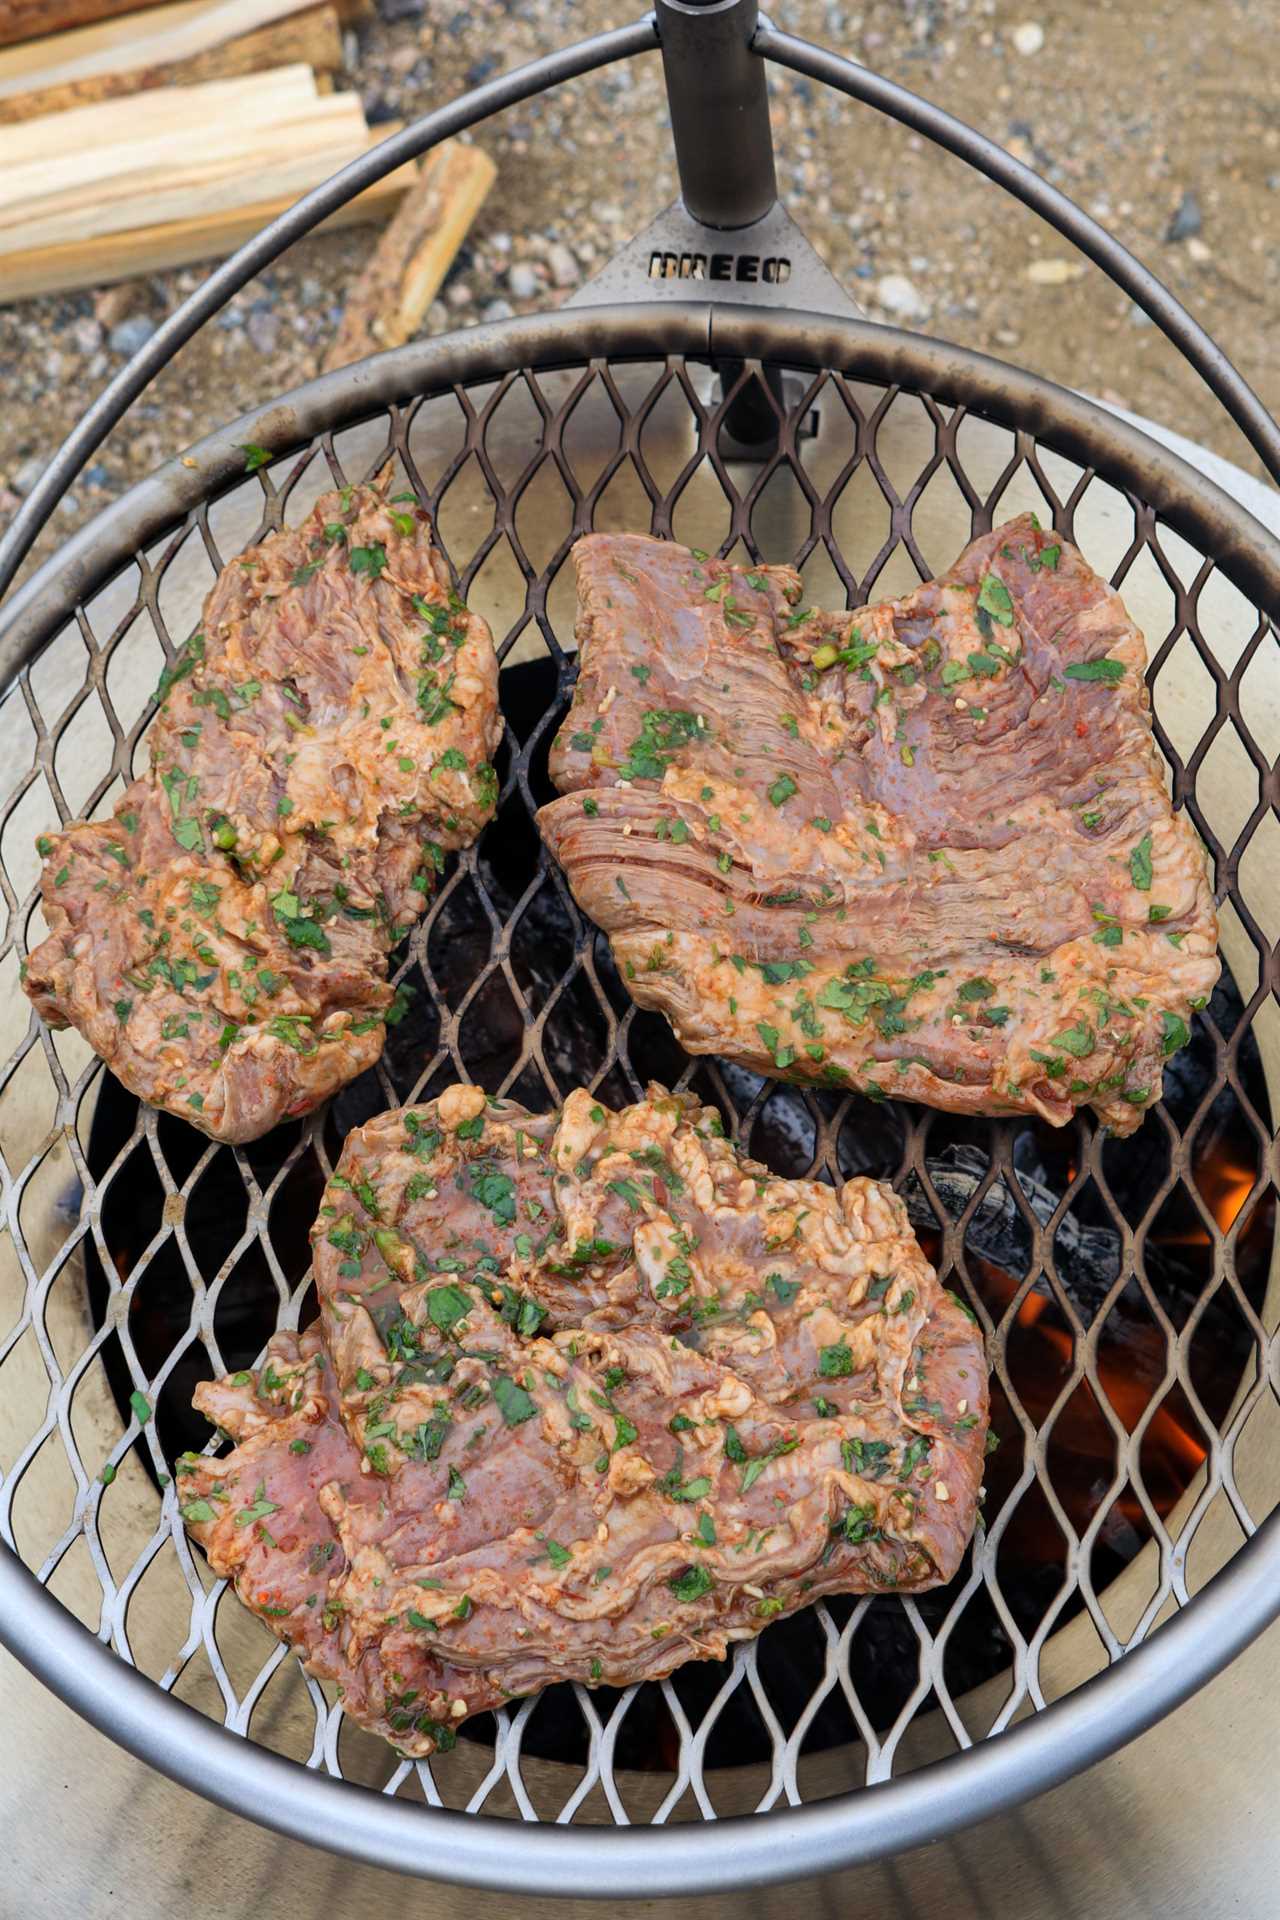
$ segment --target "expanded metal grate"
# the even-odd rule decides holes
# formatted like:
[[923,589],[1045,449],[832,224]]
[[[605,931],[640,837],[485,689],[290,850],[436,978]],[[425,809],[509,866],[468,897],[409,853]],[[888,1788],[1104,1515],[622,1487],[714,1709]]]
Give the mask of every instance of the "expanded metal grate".
[[[1270,1345],[1280,1314],[1273,1269],[1276,873],[1280,679],[1276,629],[1183,513],[1177,530],[1127,486],[1125,461],[1080,463],[1079,436],[1013,430],[1008,413],[825,365],[791,374],[773,456],[753,466],[725,462],[720,429],[735,392],[762,370],[747,357],[727,397],[694,349],[591,355],[588,315],[564,319],[552,365],[451,370],[378,412],[343,375],[325,385],[324,430],[261,473],[218,486],[139,545],[104,539],[75,614],[21,671],[0,712],[8,791],[0,818],[0,883],[10,917],[0,967],[0,1143],[7,1233],[0,1241],[0,1525],[28,1568],[121,1658],[214,1720],[310,1767],[414,1799],[531,1822],[665,1823],[818,1800],[974,1747],[1105,1669],[1188,1603],[1277,1503],[1280,1418]],[[903,1189],[944,1281],[968,1299],[987,1333],[1001,1446],[991,1464],[985,1521],[958,1577],[941,1595],[824,1603],[712,1665],[622,1693],[562,1687],[474,1723],[453,1754],[410,1765],[364,1734],[209,1574],[179,1522],[167,1462],[205,1431],[188,1410],[193,1382],[251,1362],[270,1328],[310,1317],[306,1231],[345,1130],[370,1113],[466,1078],[545,1110],[582,1082],[622,1102],[652,1074],[718,1103],[737,1143],[784,1174],[877,1172]],[[1210,852],[1223,919],[1225,979],[1137,1140],[1110,1143],[1084,1114],[1062,1133],[1020,1121],[968,1122],[909,1106],[796,1090],[680,1051],[663,1022],[634,1008],[533,827],[550,745],[573,685],[571,542],[592,527],[627,527],[802,569],[809,600],[832,606],[903,591],[947,565],[970,537],[1029,507],[1063,531],[1121,589],[1148,636],[1156,734],[1173,786]],[[321,489],[367,478],[390,453],[431,510],[460,589],[494,624],[504,664],[501,810],[479,844],[459,858],[401,956],[415,1007],[379,1066],[323,1113],[240,1151],[219,1146],[126,1097],[76,1035],[43,1030],[18,987],[20,956],[40,938],[35,835],[106,808],[143,762],[155,679],[191,629],[216,570],[265,529],[301,520]]]

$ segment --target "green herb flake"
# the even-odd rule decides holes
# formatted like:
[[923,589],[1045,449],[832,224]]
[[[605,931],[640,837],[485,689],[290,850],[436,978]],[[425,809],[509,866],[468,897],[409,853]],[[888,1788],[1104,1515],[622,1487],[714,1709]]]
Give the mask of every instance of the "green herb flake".
[[687,1604],[695,1602],[709,1592],[713,1585],[712,1575],[706,1567],[700,1564],[689,1568],[668,1580],[668,1586],[677,1600]]
[[1162,1027],[1161,1044],[1162,1054],[1167,1058],[1189,1043],[1190,1030],[1186,1021],[1180,1016],[1166,1010],[1162,1012]]
[[279,1504],[272,1501],[266,1496],[265,1481],[259,1481],[254,1494],[253,1504],[236,1513],[235,1520],[237,1526],[243,1526],[255,1523],[280,1510]]
[[449,1284],[428,1290],[424,1300],[429,1320],[443,1335],[448,1336],[470,1310],[472,1302],[468,1294],[459,1287]]
[[494,1378],[492,1393],[506,1426],[514,1427],[532,1418],[538,1412],[536,1403],[525,1389],[508,1376],[500,1374]]
[[1129,857],[1129,869],[1134,888],[1143,891],[1150,891],[1153,876],[1152,859],[1152,836],[1148,832],[1132,850]]
[[1063,669],[1064,678],[1076,681],[1114,684],[1123,678],[1126,670],[1124,662],[1104,656],[1089,661],[1071,663]]
[[988,574],[983,579],[978,596],[977,605],[999,624],[1006,627],[1012,626],[1014,619],[1012,599],[1006,586],[995,574]]
[[994,996],[995,988],[990,980],[982,976],[976,976],[964,982],[958,990],[957,997],[960,1002],[969,1003],[987,1000]]

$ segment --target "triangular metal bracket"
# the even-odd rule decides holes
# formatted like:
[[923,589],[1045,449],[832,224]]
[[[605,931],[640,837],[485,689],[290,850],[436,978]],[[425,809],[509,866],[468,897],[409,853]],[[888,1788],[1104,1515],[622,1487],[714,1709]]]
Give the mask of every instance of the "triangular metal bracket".
[[702,226],[677,201],[630,241],[566,303],[570,306],[595,306],[614,302],[706,299],[712,302],[806,310],[846,318],[866,317],[824,264],[793,218],[777,202],[757,223],[730,231]]

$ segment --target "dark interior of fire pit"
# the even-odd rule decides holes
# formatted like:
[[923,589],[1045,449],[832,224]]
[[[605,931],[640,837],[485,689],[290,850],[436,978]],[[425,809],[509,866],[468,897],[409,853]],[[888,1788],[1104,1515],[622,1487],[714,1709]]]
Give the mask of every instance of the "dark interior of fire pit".
[[[470,1078],[495,1091],[520,1059],[527,1040],[524,1017],[498,965],[492,910],[531,1019],[546,1011],[541,1053],[558,1089],[554,1097],[531,1059],[508,1091],[537,1110],[598,1074],[608,1051],[608,1024],[580,960],[579,919],[553,869],[512,923],[542,854],[527,802],[517,785],[479,848],[475,865],[432,911],[424,944],[430,982],[414,964],[405,977],[416,990],[409,1015],[390,1033],[384,1065],[399,1099],[407,1097],[439,1044],[440,1003],[456,1011],[479,976],[486,978],[460,1021],[458,1045]],[[1147,1229],[1141,1270],[1110,1305],[1098,1341],[1098,1375],[1116,1416],[1131,1433],[1162,1389],[1167,1343],[1153,1300],[1179,1333],[1213,1278],[1212,1238],[1181,1183]],[[740,1125],[739,1142],[780,1174],[806,1171],[823,1121],[846,1109],[837,1137],[838,1173],[898,1177],[914,1109],[770,1085],[738,1068],[699,1064],[692,1085]],[[1004,1139],[1029,1212],[1046,1224],[1077,1171],[1088,1120],[1066,1127],[929,1116],[924,1167],[944,1209],[959,1218]],[[1032,1636],[1062,1587],[1066,1541],[1037,1481],[1020,1496],[999,1545],[999,1583],[1020,1632]],[[965,1230],[965,1269],[943,1277],[999,1323],[1028,1271],[1032,1233],[1006,1185],[993,1182]],[[1047,1451],[1049,1477],[1077,1534],[1095,1519],[1114,1477],[1115,1439],[1090,1388],[1082,1381],[1055,1419]],[[1009,1374],[1028,1418],[1041,1428],[1072,1368],[1074,1330],[1043,1274],[1022,1300],[1005,1341]],[[1053,1239],[1059,1286],[1085,1328],[1092,1328],[1124,1258],[1116,1218],[1092,1180],[1074,1198]],[[1187,1175],[1222,1230],[1234,1222],[1255,1181],[1260,1147],[1243,1105],[1228,1082],[1198,1125]],[[919,1642],[899,1599],[878,1596],[868,1606],[851,1648],[852,1681],[873,1725],[888,1728],[917,1684]],[[219,1293],[214,1329],[228,1369],[251,1365],[277,1322],[282,1296],[256,1235],[236,1259]],[[1190,1375],[1209,1421],[1220,1426],[1254,1357],[1254,1337],[1225,1285],[1203,1310],[1190,1346]],[[150,1259],[130,1302],[129,1330],[143,1368],[154,1374],[190,1329],[192,1287],[172,1235]],[[1141,1443],[1142,1480],[1161,1519],[1172,1509],[1206,1456],[1209,1438],[1177,1383],[1162,1395]],[[215,1152],[185,1207],[188,1244],[205,1284],[212,1283],[244,1235],[248,1198],[233,1152]],[[148,1145],[140,1141],[111,1181],[101,1214],[104,1239],[121,1280],[136,1266],[161,1225],[165,1197]],[[1218,1049],[1244,1017],[1235,983],[1225,974],[1189,1045],[1166,1069],[1164,1108],[1185,1131],[1219,1074]],[[540,735],[529,762],[533,805],[551,797],[545,753],[568,695],[549,661],[503,672],[503,711],[519,743]],[[823,1670],[823,1639],[804,1614],[771,1627],[759,1644],[760,1675],[784,1725],[793,1724]],[[1168,1133],[1154,1112],[1135,1138],[1103,1147],[1102,1169],[1118,1212],[1136,1228],[1170,1169]],[[944,1670],[953,1698],[1009,1668],[1011,1643],[984,1585],[979,1587],[949,1634]],[[310,1152],[294,1165],[269,1208],[271,1246],[290,1289],[303,1282],[323,1174]],[[203,1345],[191,1342],[156,1395],[155,1426],[167,1457],[208,1444],[209,1428],[190,1406],[193,1387],[213,1371]],[[688,1063],[663,1020],[632,1011],[624,1041],[635,1083],[615,1064],[598,1091],[620,1105],[650,1078],[673,1083]],[[658,1687],[644,1687],[623,1722],[614,1763],[621,1768],[668,1768],[674,1760],[678,1734]],[[1099,1595],[1153,1534],[1146,1510],[1127,1483],[1110,1503],[1091,1556],[1092,1584]],[[566,1688],[544,1695],[524,1732],[524,1751],[576,1763],[586,1754],[586,1726]],[[738,1765],[766,1758],[771,1744],[748,1688],[739,1688],[716,1723],[704,1765]],[[1023,1466],[1023,1431],[998,1380],[993,1379],[993,1428],[1001,1443],[987,1465],[987,1524],[1007,1503]],[[88,1165],[100,1180],[132,1135],[138,1103],[106,1074],[93,1118]],[[1256,1309],[1263,1303],[1274,1227],[1274,1197],[1268,1192],[1237,1237],[1234,1262],[1241,1291]],[[324,1121],[332,1158],[348,1130],[388,1103],[375,1071],[338,1096]],[[201,1134],[162,1114],[157,1139],[176,1183],[184,1182],[208,1146]],[[673,1683],[694,1724],[725,1679],[718,1663],[686,1666]],[[260,1189],[268,1187],[300,1137],[287,1126],[243,1151]],[[1238,1047],[1239,1088],[1264,1126],[1271,1124],[1261,1060],[1251,1033]],[[838,1689],[823,1702],[805,1744],[811,1751],[848,1742],[851,1720]],[[924,1248],[937,1261],[942,1238],[931,1202],[913,1171],[903,1189]],[[631,1008],[601,937],[588,938],[595,973],[618,1021]],[[132,1381],[113,1337],[102,1351],[114,1395],[127,1422]],[[104,1322],[109,1289],[91,1239],[85,1243],[94,1325]],[[954,1587],[916,1599],[926,1626],[939,1626],[955,1598]],[[487,1715],[463,1729],[471,1737],[492,1738]],[[425,1098],[458,1076],[449,1067],[424,1090]],[[1075,1591],[1057,1616],[1062,1623],[1083,1604]],[[828,1603],[841,1625],[855,1602]]]

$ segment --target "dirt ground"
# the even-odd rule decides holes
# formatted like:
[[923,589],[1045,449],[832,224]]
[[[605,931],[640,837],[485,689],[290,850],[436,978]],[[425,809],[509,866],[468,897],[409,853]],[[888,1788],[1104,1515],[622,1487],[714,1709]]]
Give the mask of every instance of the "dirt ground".
[[[938,102],[1003,143],[1117,232],[1201,319],[1273,411],[1280,408],[1280,337],[1270,323],[1280,303],[1280,136],[1273,89],[1278,0],[1126,0],[1122,8],[1081,0],[778,0],[773,18],[793,33],[837,47]],[[772,90],[781,191],[824,257],[869,312],[992,352],[1166,423],[1256,471],[1258,466],[1212,396],[1128,299],[1038,220],[924,141],[807,82],[775,72]],[[428,320],[428,332],[557,304],[676,192],[658,60],[651,56],[510,112],[479,135],[498,163],[499,181]],[[169,367],[98,453],[39,541],[42,556],[130,482],[218,424],[314,373],[372,237],[360,229],[307,241],[251,285]],[[118,288],[0,306],[0,528],[6,525],[53,447],[134,346],[203,276],[192,268]],[[409,117],[514,64],[641,11],[633,0],[379,0],[379,13],[347,38],[348,84],[362,92],[371,120]]]

